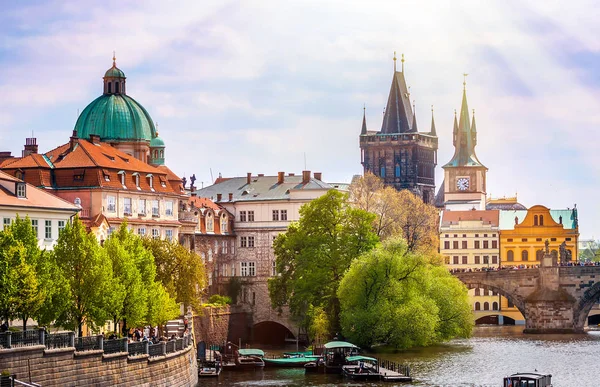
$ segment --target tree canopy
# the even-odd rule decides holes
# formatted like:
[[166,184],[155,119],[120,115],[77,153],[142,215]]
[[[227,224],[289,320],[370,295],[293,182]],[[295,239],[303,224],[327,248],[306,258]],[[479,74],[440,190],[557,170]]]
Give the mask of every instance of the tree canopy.
[[424,346],[456,337],[468,337],[472,331],[473,319],[465,285],[451,275],[436,256],[410,250],[408,244],[402,239],[390,239],[376,249],[366,253],[354,261],[340,284],[338,294],[341,304],[341,324],[343,333],[349,340],[358,345],[368,347],[377,344],[386,344],[398,348],[407,348],[417,346]]
[[373,225],[374,230],[381,240],[402,236],[406,240],[408,249],[414,251],[436,252],[439,246],[438,221],[438,211],[432,205],[424,203],[419,197],[407,190],[398,191],[391,187],[384,187],[382,180],[371,173],[366,173],[364,177],[357,178],[350,186],[350,200],[356,207],[372,213],[376,215]]
[[281,234],[275,239],[274,248],[276,259],[276,269],[279,275],[269,280],[269,292],[273,308],[281,308],[288,304],[291,313],[307,330],[313,323],[310,318],[319,317],[319,328],[323,322],[321,310],[329,317],[328,333],[339,332],[339,302],[337,294],[338,286],[344,274],[354,259],[375,246],[379,240],[372,230],[372,224],[375,216],[363,210],[350,206],[346,195],[332,189],[324,195],[302,206],[299,211],[300,215],[299,221],[291,224],[286,232]]

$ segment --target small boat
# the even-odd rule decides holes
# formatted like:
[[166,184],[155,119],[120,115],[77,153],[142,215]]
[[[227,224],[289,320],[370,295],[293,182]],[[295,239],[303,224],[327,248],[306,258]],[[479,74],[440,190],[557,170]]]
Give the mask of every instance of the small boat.
[[323,357],[316,361],[305,364],[305,372],[309,373],[312,372],[335,373],[340,374],[342,371],[342,366],[347,365],[346,357],[354,355],[358,355],[359,348],[355,345],[351,343],[340,341],[335,341],[324,344],[323,348]]
[[510,376],[505,377],[504,380],[503,387],[552,387],[551,378],[552,374],[544,374],[536,372],[524,373],[517,373]]
[[212,361],[206,360],[202,361],[198,360],[198,377],[215,377],[219,376],[222,370],[222,365],[221,367],[220,361],[216,360]]
[[308,363],[317,361],[321,357],[317,355],[308,355],[306,356],[287,357],[279,358],[273,358],[271,359],[267,358],[263,358],[266,367],[304,367]]
[[264,355],[264,351],[257,349],[238,349],[236,352],[235,361],[236,367],[242,369],[248,369],[260,367],[265,367],[265,362],[263,361]]
[[312,351],[301,351],[299,352],[284,352],[283,355],[284,358],[306,357],[314,355],[313,354]]
[[342,375],[352,380],[380,380],[381,376],[379,372],[377,359],[365,356],[357,355],[346,357],[347,365],[342,366]]

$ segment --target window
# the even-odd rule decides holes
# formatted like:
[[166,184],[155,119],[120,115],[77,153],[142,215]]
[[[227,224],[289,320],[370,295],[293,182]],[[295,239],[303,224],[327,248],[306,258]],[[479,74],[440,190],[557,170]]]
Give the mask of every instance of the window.
[[468,264],[468,257],[466,256],[462,256],[462,264]]
[[146,234],[146,229],[144,227],[140,227],[139,229],[138,227],[138,235],[143,236],[147,235]]
[[507,253],[507,261],[514,261],[514,252],[511,250],[510,249]]
[[115,93],[119,93],[119,83],[117,82],[115,82]]
[[252,305],[255,305],[256,301],[256,296],[255,292],[252,292]]
[[476,296],[480,296],[481,294],[480,288],[476,288],[474,292],[475,297]]
[[132,199],[130,198],[124,198],[124,215],[132,215]]
[[152,203],[152,216],[154,217],[158,217],[159,215],[159,200],[153,200]]
[[231,276],[234,276],[235,278],[236,274],[236,267],[234,263],[232,263],[231,266]]
[[138,207],[137,211],[138,215],[146,215],[146,199],[139,199],[138,203]]
[[544,224],[544,219],[542,214],[541,216],[540,214],[539,219],[540,226],[543,226]]
[[528,252],[527,250],[523,250],[522,253],[522,261],[527,261],[528,259]]
[[488,234],[484,234],[484,237],[488,237]]
[[3,218],[3,229],[7,229],[10,225],[11,223],[11,219],[9,218]]
[[206,219],[206,223],[205,221],[206,227],[206,231],[209,232],[214,232],[214,221],[212,212],[207,212]]
[[228,249],[228,245],[227,241],[222,241],[221,246],[221,252],[224,254],[226,254]]
[[50,220],[45,220],[45,239],[52,239],[52,221]]
[[496,234],[492,234],[492,237],[496,237]]
[[475,260],[475,264],[479,264],[481,263],[480,260],[480,256],[475,256],[474,259]]
[[235,253],[235,240],[231,240],[231,244],[230,249],[231,247],[230,251],[232,255],[233,254]]
[[221,233],[226,233],[228,228],[227,226],[228,220],[227,215],[223,214],[221,217],[221,221],[220,228]]
[[65,227],[65,221],[63,220],[59,220],[58,223],[58,230],[59,236],[60,234]]
[[113,213],[116,212],[116,197],[112,196],[107,196],[107,212]]
[[455,234],[452,236],[456,238],[456,237],[459,235]]
[[281,210],[280,213],[280,220],[285,221],[287,221],[287,210]]
[[542,240],[542,238],[536,238],[537,243],[538,242],[541,242]]
[[498,304],[497,302],[493,302],[492,306],[492,310],[499,310],[498,308]]
[[467,241],[462,241],[462,249],[467,249]]
[[240,275],[243,276],[249,276],[249,262],[240,262]]
[[248,271],[250,276],[256,276],[256,273],[255,262],[248,262]]
[[222,271],[221,275],[225,277],[229,276],[228,275],[228,265],[226,264],[222,264],[222,268],[221,271]]
[[507,242],[513,242],[513,240],[514,239],[511,238],[507,239]]
[[492,242],[492,247],[493,249],[497,249],[498,247],[498,241],[494,240]]
[[556,241],[556,238],[551,238],[551,241],[554,241],[552,242]]
[[31,223],[33,229],[34,229],[36,236],[37,238],[38,232],[38,220],[33,220],[32,218]]
[[400,177],[401,175],[401,171],[400,166],[401,165],[397,164],[395,166],[395,177]]
[[448,241],[444,241],[444,249],[450,249],[450,242]]
[[488,309],[489,311],[489,302],[485,302],[484,305],[483,309],[487,311]]
[[247,247],[247,237],[243,236],[241,236],[240,239],[240,247]]
[[148,174],[147,176],[149,180],[149,184],[150,188],[153,192],[154,189],[153,188],[153,178],[152,174]]
[[475,237],[479,237],[479,234],[475,234]]
[[381,166],[380,169],[380,175],[381,177],[385,177],[386,175],[386,173],[385,166]]
[[254,220],[254,211],[248,211],[248,220],[249,222],[253,222]]
[[458,241],[453,241],[453,249],[458,249]]
[[449,236],[449,234],[445,234],[445,238],[448,238]]
[[484,249],[488,249],[489,247],[489,241],[483,241],[483,247]]
[[514,304],[511,299],[506,300],[508,301],[508,307],[510,308],[514,307]]
[[534,215],[534,226],[538,226],[538,215]]
[[157,239],[159,239],[160,235],[160,233],[159,229],[153,228],[152,231],[152,238]]
[[475,310],[477,311],[481,309],[480,304],[480,302],[476,302],[475,305]]
[[489,265],[489,256],[484,256],[483,259],[483,263],[487,265]]
[[16,196],[19,198],[25,198],[26,196],[26,184],[24,183],[16,183]]
[[526,242],[529,240],[526,238],[522,238],[522,242]]
[[120,180],[122,185],[125,186],[125,173],[126,172],[123,171],[119,172],[120,176]]
[[246,211],[240,211],[240,222],[245,222],[247,218],[246,215]]
[[479,249],[480,247],[480,241],[474,241],[474,247],[475,249]]
[[173,216],[173,202],[171,201],[166,201],[165,204],[165,214],[168,216]]
[[105,181],[109,182],[110,180],[110,175],[108,173],[104,173],[104,177]]
[[255,247],[255,237],[253,236],[249,236],[248,239],[248,247]]
[[571,241],[573,239],[569,237],[564,239],[567,241]]
[[166,229],[165,232],[165,237],[167,240],[172,241],[173,237],[173,230],[171,229]]
[[459,257],[457,256],[453,256],[453,264],[459,264]]
[[272,220],[274,221],[278,221],[279,219],[279,210],[272,210]]
[[468,236],[466,234],[462,234],[462,237],[465,238]]
[[497,264],[498,262],[498,257],[496,256],[492,256],[492,264]]
[[108,93],[112,93],[112,84],[110,81],[108,84]]
[[136,187],[139,191],[141,189],[140,186],[140,180],[139,173],[135,172],[137,173],[134,173],[135,182],[136,186]]

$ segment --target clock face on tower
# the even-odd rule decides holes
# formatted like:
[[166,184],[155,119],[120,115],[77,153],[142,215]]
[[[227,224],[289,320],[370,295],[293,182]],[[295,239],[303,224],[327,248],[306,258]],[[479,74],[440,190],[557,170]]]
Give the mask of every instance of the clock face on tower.
[[469,184],[470,182],[468,177],[461,177],[456,180],[456,185],[457,189],[461,191],[465,191],[469,189]]

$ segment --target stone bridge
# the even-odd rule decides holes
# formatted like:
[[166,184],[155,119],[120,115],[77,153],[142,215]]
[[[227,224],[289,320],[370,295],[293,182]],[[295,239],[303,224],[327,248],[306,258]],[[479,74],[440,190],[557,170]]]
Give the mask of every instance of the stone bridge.
[[514,304],[523,315],[526,321],[525,333],[583,333],[587,317],[591,309],[600,297],[600,266],[584,266],[562,267],[553,266],[528,269],[453,273],[470,289],[481,288],[496,291]]

